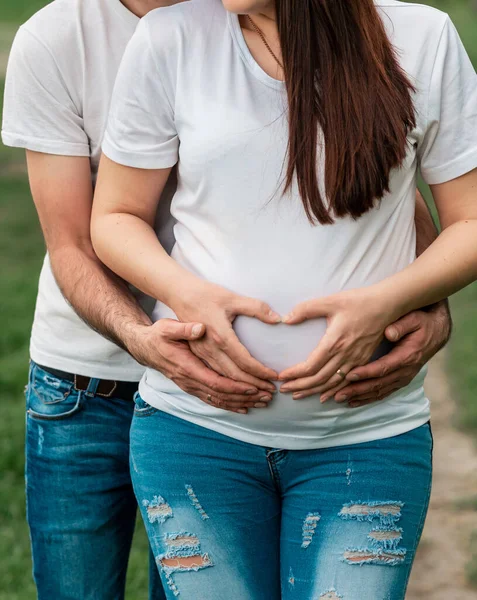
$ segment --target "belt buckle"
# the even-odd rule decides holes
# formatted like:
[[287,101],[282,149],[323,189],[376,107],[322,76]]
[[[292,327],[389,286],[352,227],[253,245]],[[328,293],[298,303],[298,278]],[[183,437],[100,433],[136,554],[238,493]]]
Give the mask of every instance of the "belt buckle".
[[[100,380],[97,388],[95,394],[101,397],[107,398],[111,398],[116,390],[118,386],[117,381],[107,380]],[[91,378],[74,374],[74,386],[76,391],[82,391],[87,392],[91,381]],[[110,384],[111,388],[109,391],[101,391],[105,384]]]
[[[101,380],[98,386],[96,393],[98,396],[106,398],[111,398],[116,390],[118,386],[118,385],[117,381],[107,380]],[[107,392],[102,392],[101,393],[100,388],[103,383],[106,384],[112,384],[111,389]]]

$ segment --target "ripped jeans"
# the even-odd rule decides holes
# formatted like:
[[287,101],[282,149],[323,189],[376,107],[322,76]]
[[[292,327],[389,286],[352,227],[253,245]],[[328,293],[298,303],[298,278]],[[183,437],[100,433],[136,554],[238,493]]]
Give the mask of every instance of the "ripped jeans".
[[131,467],[133,484],[168,600],[403,600],[416,550],[424,524],[431,489],[432,438],[429,424],[395,437],[367,443],[316,450],[289,451],[248,444],[185,421],[152,408],[137,395],[131,435]]

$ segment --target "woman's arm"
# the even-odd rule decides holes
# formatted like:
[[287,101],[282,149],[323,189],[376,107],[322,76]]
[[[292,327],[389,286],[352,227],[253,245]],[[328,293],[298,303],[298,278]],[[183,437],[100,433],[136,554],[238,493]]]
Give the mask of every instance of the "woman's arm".
[[103,156],[100,167],[93,208],[92,223],[92,241],[99,258],[116,273],[149,295],[163,302],[172,309],[180,320],[186,320],[186,315],[201,315],[208,331],[201,344],[191,343],[193,352],[218,373],[250,384],[250,401],[270,401],[274,386],[267,380],[276,378],[277,374],[254,359],[239,341],[232,328],[232,322],[238,314],[254,317],[270,324],[279,323],[280,317],[261,301],[240,296],[225,289],[202,280],[183,268],[166,253],[159,242],[153,228],[158,201],[171,169],[139,169],[120,165]]
[[[336,402],[348,402],[352,408],[358,407],[384,399],[401,388],[406,387],[418,374],[422,368],[448,341],[451,333],[452,323],[448,300],[446,299],[425,309],[411,312],[386,328],[385,337],[394,344],[389,353],[365,365],[355,368],[349,373],[348,380],[323,394],[322,399],[334,398]],[[416,256],[421,255],[438,236],[438,231],[427,205],[421,194],[417,190],[415,213],[416,239]]]
[[454,180],[431,187],[442,227],[442,232],[435,241],[407,268],[377,285],[375,291],[394,301],[392,303],[397,318],[412,310],[435,303],[456,292],[477,279],[477,169]]
[[337,374],[338,368],[345,376],[356,367],[367,363],[382,340],[386,327],[404,315],[419,308],[431,305],[451,295],[477,279],[477,169],[446,183],[431,186],[443,230],[434,242],[410,265],[398,273],[374,285],[303,303],[298,306],[282,320],[291,325],[300,323],[311,318],[326,318],[328,322],[327,332],[316,349],[305,362],[283,371],[279,378],[288,382],[281,389],[301,396],[303,392],[323,393],[340,383],[341,375]]

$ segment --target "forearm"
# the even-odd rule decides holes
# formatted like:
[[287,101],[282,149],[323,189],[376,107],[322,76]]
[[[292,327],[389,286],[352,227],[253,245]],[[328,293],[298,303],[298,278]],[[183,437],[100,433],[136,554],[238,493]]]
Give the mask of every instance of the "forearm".
[[444,230],[429,248],[410,265],[400,272],[376,285],[373,291],[383,299],[383,305],[389,305],[392,319],[396,320],[411,311],[434,304],[446,298],[477,279],[477,248],[475,241],[477,234],[477,220],[458,221]]
[[[200,279],[182,267],[165,252],[151,226],[140,218],[126,213],[104,214],[93,220],[92,233],[94,249],[100,258],[110,269],[145,293],[162,302],[174,310],[174,306],[179,298],[183,297],[186,290],[202,283]],[[119,245],[118,240],[123,240]]]
[[151,321],[144,311],[126,284],[104,266],[95,255],[91,247],[81,247],[77,245],[67,245],[50,252],[50,259],[56,280],[65,298],[80,317],[93,329],[125,350],[130,350],[133,338],[139,326],[151,326]]

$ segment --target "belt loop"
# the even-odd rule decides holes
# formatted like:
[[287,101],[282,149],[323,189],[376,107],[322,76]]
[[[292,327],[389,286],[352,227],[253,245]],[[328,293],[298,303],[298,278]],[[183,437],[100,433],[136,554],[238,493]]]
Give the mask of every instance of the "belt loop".
[[95,396],[99,385],[101,381],[100,379],[92,378],[91,378],[88,384],[87,391],[86,389],[85,394],[90,397],[91,397]]

